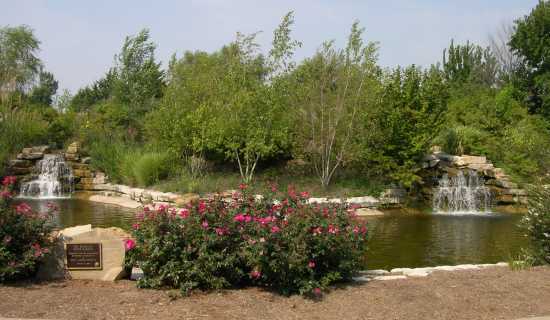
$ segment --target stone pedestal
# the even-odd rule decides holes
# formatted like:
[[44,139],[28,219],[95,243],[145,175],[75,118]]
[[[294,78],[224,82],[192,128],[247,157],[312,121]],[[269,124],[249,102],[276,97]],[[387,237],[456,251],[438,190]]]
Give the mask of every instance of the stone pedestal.
[[[124,240],[129,238],[129,234],[119,228],[91,228],[91,224],[84,226],[79,226],[62,230],[56,236],[57,241],[52,253],[46,260],[39,270],[37,277],[44,280],[61,279],[84,279],[108,281],[114,281],[120,279],[125,275],[124,266],[125,253]],[[65,248],[67,244],[101,244],[101,268],[94,270],[83,270],[69,269],[67,265],[67,260]]]

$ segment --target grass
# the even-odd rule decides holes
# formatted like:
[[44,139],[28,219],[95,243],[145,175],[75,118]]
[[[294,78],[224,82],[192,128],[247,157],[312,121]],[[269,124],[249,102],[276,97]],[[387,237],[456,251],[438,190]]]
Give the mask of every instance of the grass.
[[[374,196],[379,196],[381,191],[388,186],[373,179],[369,179],[365,177],[350,176],[344,176],[336,177],[333,182],[328,188],[324,189],[318,179],[312,175],[296,175],[280,170],[269,169],[271,170],[258,172],[249,187],[253,193],[261,193],[271,183],[275,183],[280,191],[285,192],[287,191],[288,186],[292,185],[298,191],[308,191],[313,197],[347,197],[371,195]],[[153,189],[159,190],[165,192],[194,193],[202,194],[214,192],[221,192],[227,190],[237,189],[241,182],[241,178],[238,172],[223,170],[219,170],[210,172],[199,178],[193,178],[184,172],[175,175],[152,186]]]

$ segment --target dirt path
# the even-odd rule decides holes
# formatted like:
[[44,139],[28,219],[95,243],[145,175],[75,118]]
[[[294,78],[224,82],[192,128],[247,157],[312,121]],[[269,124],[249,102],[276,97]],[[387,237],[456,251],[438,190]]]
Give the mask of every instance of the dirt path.
[[296,296],[285,298],[257,288],[196,294],[186,298],[171,298],[168,291],[141,290],[136,288],[134,283],[127,281],[108,283],[88,281],[72,281],[35,284],[21,284],[17,286],[0,286],[0,317],[13,317],[59,319],[152,319],[157,320],[194,319],[401,319],[513,319],[530,316],[550,315],[550,266],[521,271],[512,271],[507,268],[494,268],[472,271],[436,272],[426,278],[386,281],[378,281],[335,288],[320,301],[312,301]]

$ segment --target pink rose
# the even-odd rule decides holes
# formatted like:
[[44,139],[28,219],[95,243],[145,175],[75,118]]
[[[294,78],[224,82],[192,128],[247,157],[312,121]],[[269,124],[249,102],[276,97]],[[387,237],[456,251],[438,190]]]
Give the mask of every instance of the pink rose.
[[182,218],[187,218],[189,215],[189,210],[185,208],[184,208],[179,211],[179,216]]
[[313,294],[317,296],[320,296],[322,293],[321,289],[317,287],[318,288],[314,288],[312,291]]
[[124,242],[124,246],[126,251],[132,250],[136,245],[135,241],[132,239],[125,239]]
[[281,229],[277,226],[272,226],[271,229],[271,233],[278,233],[280,230]]
[[314,261],[309,261],[308,266],[308,267],[312,269],[315,268],[316,265]]
[[252,279],[257,279],[261,277],[261,272],[256,270],[252,270],[254,271],[251,271],[250,276]]
[[201,225],[204,229],[207,229],[209,226],[208,221],[204,220]]

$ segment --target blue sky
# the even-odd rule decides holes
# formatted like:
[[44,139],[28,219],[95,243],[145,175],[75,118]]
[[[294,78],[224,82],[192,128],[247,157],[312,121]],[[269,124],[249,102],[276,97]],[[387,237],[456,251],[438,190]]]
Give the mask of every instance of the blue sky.
[[212,51],[233,40],[237,31],[248,33],[262,31],[258,39],[264,50],[268,50],[273,30],[279,23],[282,16],[292,9],[295,13],[294,37],[304,43],[296,54],[296,59],[300,60],[313,54],[323,41],[333,39],[340,45],[344,44],[352,22],[357,18],[366,29],[365,40],[380,42],[379,61],[382,66],[392,67],[398,65],[416,64],[425,66],[440,60],[443,48],[447,46],[452,38],[459,42],[468,40],[487,45],[489,35],[497,30],[502,23],[507,23],[529,13],[539,0],[341,0],[337,1],[289,0],[165,0],[150,1],[132,0],[49,1],[43,0],[1,0],[0,25],[30,25],[42,43],[40,55],[47,67],[60,82],[60,87],[70,89],[73,93],[79,88],[101,77],[113,63],[113,57],[119,50],[126,35],[134,34],[144,27],[150,28],[153,41],[158,44],[157,57],[165,63],[174,52],[180,54],[187,50],[201,50]]

